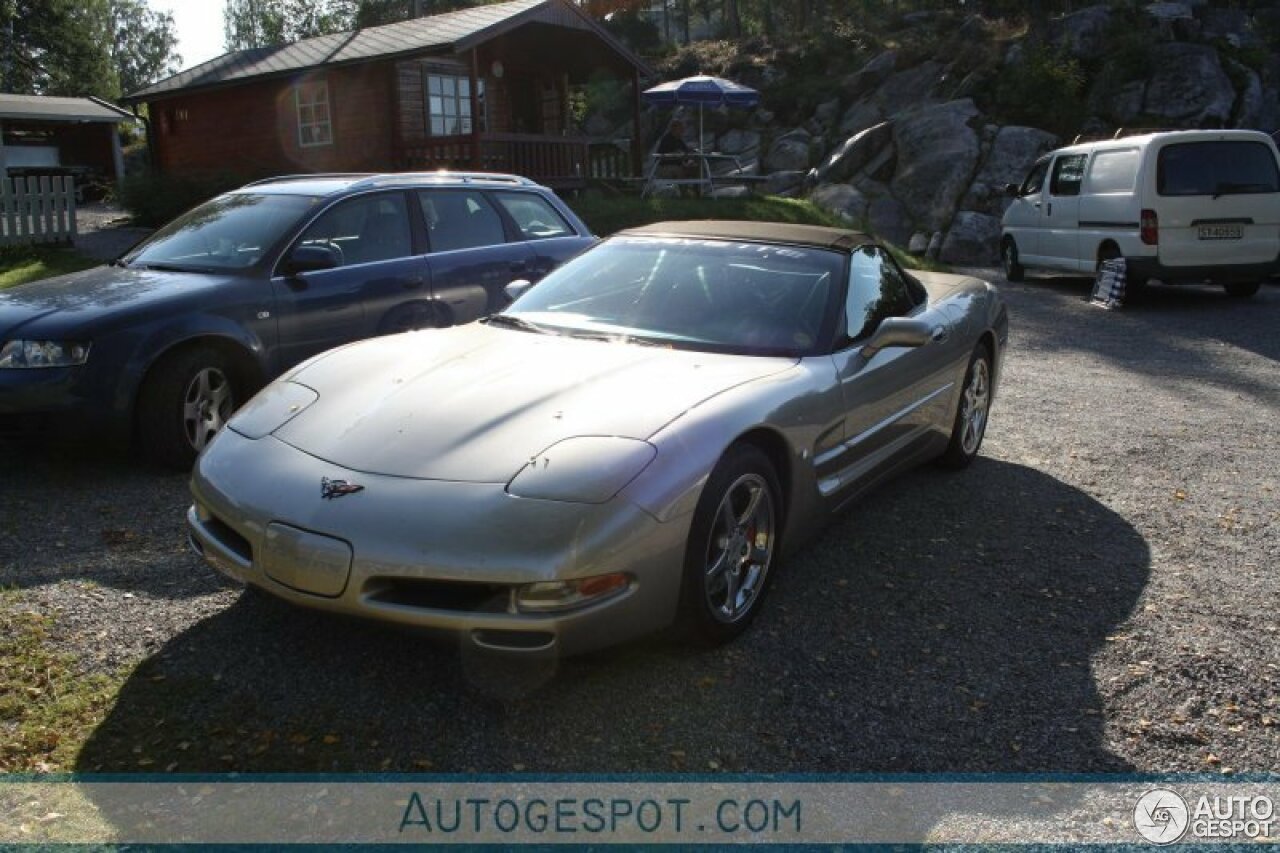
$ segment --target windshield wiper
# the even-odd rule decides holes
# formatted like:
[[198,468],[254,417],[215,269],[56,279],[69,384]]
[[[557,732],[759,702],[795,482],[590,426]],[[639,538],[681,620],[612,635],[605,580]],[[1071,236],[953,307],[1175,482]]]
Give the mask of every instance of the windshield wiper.
[[490,325],[503,326],[510,328],[541,334],[556,334],[549,329],[514,315],[500,314],[494,314],[481,318],[480,322]]
[[199,270],[189,267],[172,264],[143,262],[136,265],[142,268],[151,271],[180,272],[198,272]]

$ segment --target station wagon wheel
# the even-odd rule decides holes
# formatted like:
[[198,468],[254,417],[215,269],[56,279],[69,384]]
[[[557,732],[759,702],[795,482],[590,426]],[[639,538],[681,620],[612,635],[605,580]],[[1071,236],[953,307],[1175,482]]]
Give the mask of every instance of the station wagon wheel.
[[232,365],[222,352],[209,346],[192,346],[165,356],[149,373],[140,392],[136,414],[137,429],[143,450],[156,461],[166,466],[181,469],[189,468],[197,455],[225,425],[243,399],[243,391]]
[[714,642],[724,642],[740,633],[756,615],[771,578],[771,570],[777,556],[782,510],[776,476],[767,455],[752,445],[736,445],[727,452],[708,479],[694,516],[686,552],[683,603],[684,616],[701,638]]
[[990,351],[986,343],[980,343],[971,358],[960,397],[949,444],[938,463],[945,467],[957,469],[967,467],[977,455],[983,440],[989,417],[992,400],[992,363]]

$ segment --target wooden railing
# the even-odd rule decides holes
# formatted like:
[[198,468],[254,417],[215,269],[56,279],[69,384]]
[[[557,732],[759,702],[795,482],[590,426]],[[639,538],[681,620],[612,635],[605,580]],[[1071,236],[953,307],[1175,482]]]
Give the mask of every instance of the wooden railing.
[[518,174],[557,188],[577,188],[585,186],[588,178],[622,177],[630,175],[630,155],[615,145],[599,146],[591,144],[587,138],[522,134],[505,134],[491,133],[481,135],[479,163],[474,156],[472,137],[460,136],[426,140],[406,147],[404,168],[413,170],[472,169]]
[[70,177],[55,176],[6,179],[0,180],[0,245],[71,244],[76,236],[76,216],[74,180]]

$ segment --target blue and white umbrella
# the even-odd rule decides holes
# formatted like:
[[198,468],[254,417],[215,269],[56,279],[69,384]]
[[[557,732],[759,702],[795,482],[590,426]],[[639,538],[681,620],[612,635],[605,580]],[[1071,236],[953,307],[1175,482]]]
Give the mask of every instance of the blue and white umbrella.
[[726,79],[703,75],[697,75],[660,84],[642,92],[642,99],[649,104],[672,107],[697,105],[699,109],[699,129],[698,146],[702,146],[702,107],[707,106],[715,107],[724,106],[735,108],[752,108],[758,105],[760,98],[758,91]]

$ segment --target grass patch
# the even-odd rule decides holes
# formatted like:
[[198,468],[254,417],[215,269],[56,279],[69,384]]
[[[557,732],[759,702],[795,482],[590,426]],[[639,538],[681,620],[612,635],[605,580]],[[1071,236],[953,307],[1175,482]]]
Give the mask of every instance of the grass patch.
[[79,750],[94,729],[103,721],[121,684],[104,675],[80,673],[75,656],[53,650],[47,633],[52,618],[22,609],[13,593],[0,594],[0,772],[63,772],[72,768]]
[[82,270],[98,265],[100,262],[79,253],[72,249],[40,247],[18,247],[0,250],[0,290],[32,281]]
[[[808,201],[771,196],[762,196],[740,199],[666,198],[641,198],[634,196],[604,196],[597,193],[589,193],[576,199],[565,199],[570,206],[597,235],[607,235],[623,229],[669,220],[689,220],[712,219],[763,221],[851,228],[850,223],[817,207]],[[944,271],[948,268],[936,262],[909,254],[898,247],[885,243],[901,264],[909,268]]]

